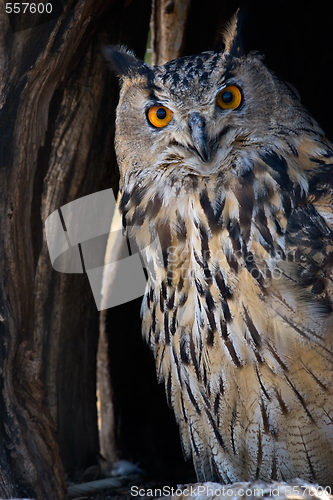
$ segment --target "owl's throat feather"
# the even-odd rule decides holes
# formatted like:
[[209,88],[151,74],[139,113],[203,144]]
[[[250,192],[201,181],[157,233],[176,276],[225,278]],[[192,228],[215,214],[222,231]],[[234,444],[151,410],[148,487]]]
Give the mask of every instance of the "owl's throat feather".
[[[199,176],[189,175],[183,177],[181,181],[172,182],[173,168],[168,175],[167,166],[160,177],[156,175],[155,182],[149,185],[145,184],[143,175],[130,189],[130,182],[122,195],[121,207],[128,232],[134,235],[144,256],[153,263],[154,272],[164,276],[170,286],[179,287],[179,281],[186,281],[204,289],[209,288],[212,278],[217,271],[222,273],[224,279],[232,274],[238,276],[242,269],[246,269],[262,287],[266,279],[275,268],[276,261],[282,258],[286,259],[284,237],[288,218],[294,207],[298,205],[305,196],[304,181],[301,174],[288,167],[286,159],[276,153],[262,153],[260,160],[245,159],[244,168],[234,167],[242,174],[237,175],[230,170],[229,174],[219,173],[204,178]],[[288,195],[281,188],[282,184],[289,189]]]

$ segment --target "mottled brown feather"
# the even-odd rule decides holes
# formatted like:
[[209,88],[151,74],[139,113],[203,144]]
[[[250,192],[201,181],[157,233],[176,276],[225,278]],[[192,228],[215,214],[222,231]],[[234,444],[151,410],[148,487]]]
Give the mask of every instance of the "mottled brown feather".
[[[128,233],[135,237],[149,272],[147,296],[142,305],[143,334],[155,354],[157,378],[164,381],[169,405],[174,409],[186,458],[192,455],[199,481],[218,479],[225,483],[258,479],[283,481],[297,476],[326,485],[333,484],[332,452],[333,448],[332,306],[333,260],[333,148],[318,125],[306,111],[292,92],[270,72],[256,55],[233,57],[227,53],[207,52],[170,62],[147,73],[134,71],[124,76],[117,116],[116,148],[121,174],[121,206]],[[213,158],[205,162],[196,154],[188,118],[194,111],[205,119],[205,132]],[[236,85],[242,90],[242,103],[239,109],[223,111],[216,105],[216,95],[227,85]],[[172,121],[165,128],[155,129],[147,120],[147,109],[157,103],[173,111]]]

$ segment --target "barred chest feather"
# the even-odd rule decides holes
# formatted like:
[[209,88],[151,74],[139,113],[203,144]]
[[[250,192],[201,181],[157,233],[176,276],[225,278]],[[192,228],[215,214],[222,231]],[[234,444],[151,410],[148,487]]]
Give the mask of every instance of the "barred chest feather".
[[[179,165],[168,166],[146,182],[147,172],[125,183],[121,205],[128,234],[135,236],[148,270],[147,294],[142,303],[143,334],[154,352],[158,379],[164,381],[169,405],[174,409],[179,424],[185,457],[193,456],[199,481],[217,479],[225,483],[256,478],[267,480],[301,476],[305,479],[333,483],[330,467],[333,445],[333,416],[332,379],[327,383],[332,364],[331,273],[332,231],[316,208],[306,202],[311,191],[305,173],[298,168],[292,154],[264,150],[249,156],[233,170],[218,172],[206,177],[187,173],[183,176],[173,175]],[[320,244],[315,261],[312,236],[315,230]]]

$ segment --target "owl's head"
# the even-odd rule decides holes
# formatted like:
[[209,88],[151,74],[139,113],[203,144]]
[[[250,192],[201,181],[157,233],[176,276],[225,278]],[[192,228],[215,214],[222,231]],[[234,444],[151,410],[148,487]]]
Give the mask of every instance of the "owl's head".
[[183,175],[208,176],[221,170],[230,171],[231,175],[240,175],[236,168],[244,168],[245,161],[237,162],[237,156],[250,153],[254,149],[275,147],[286,138],[297,151],[296,136],[292,138],[291,123],[295,132],[306,119],[306,114],[292,90],[267,69],[260,56],[254,53],[241,55],[237,41],[237,29],[231,28],[227,33],[224,52],[207,52],[174,60],[162,66],[150,67],[124,48],[112,46],[104,47],[104,56],[112,69],[120,76],[122,84],[117,114],[116,133],[116,150],[122,177],[140,170],[163,174],[168,168],[180,168]]

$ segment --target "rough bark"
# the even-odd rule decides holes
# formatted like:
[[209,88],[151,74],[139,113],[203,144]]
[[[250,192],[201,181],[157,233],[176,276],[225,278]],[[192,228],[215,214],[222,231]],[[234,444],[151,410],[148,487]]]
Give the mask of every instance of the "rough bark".
[[118,461],[118,451],[115,438],[115,426],[114,415],[113,394],[110,376],[110,367],[108,350],[109,348],[108,336],[106,330],[106,324],[107,310],[102,310],[100,317],[100,332],[97,356],[97,375],[98,405],[99,429],[100,452],[103,458],[102,466],[106,475],[110,470],[114,462]]
[[181,56],[184,44],[184,34],[191,0],[153,0],[151,24],[152,61],[152,65],[161,65],[170,60]]
[[[74,199],[110,187],[117,188],[117,172],[113,149],[113,122],[119,82],[105,70],[100,51],[103,43],[126,43],[143,56],[150,14],[150,1],[80,0],[67,3],[66,9],[58,16],[33,28],[13,33],[4,9],[4,3],[0,3],[0,132],[2,140],[0,151],[0,215],[0,310],[1,350],[0,497],[30,496],[40,500],[62,499],[65,491],[63,463],[69,476],[74,477],[85,467],[93,462],[99,450],[96,405],[96,356],[98,337],[99,317],[86,276],[56,273],[52,268],[45,241],[44,221],[51,212]],[[20,28],[20,15],[16,16],[13,28]],[[60,455],[57,442],[54,421],[57,426]],[[38,19],[32,16],[29,23]]]

